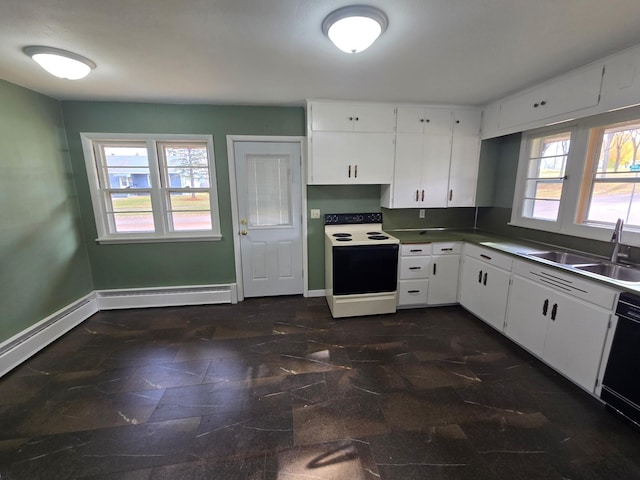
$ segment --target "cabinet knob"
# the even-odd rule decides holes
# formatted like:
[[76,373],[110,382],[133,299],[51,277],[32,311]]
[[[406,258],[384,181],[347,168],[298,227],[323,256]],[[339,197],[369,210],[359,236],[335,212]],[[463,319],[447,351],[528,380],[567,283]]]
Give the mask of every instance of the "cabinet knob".
[[456,120],[456,124],[460,124],[460,120]]
[[546,101],[541,101],[540,104],[542,106],[546,105]]
[[534,103],[533,106],[535,108],[537,108],[539,105],[539,103]]
[[355,121],[359,121],[359,117],[355,117]]
[[349,120],[352,121],[354,120],[354,117],[349,117]]
[[426,122],[424,121],[426,120],[421,118],[420,121],[422,123]]

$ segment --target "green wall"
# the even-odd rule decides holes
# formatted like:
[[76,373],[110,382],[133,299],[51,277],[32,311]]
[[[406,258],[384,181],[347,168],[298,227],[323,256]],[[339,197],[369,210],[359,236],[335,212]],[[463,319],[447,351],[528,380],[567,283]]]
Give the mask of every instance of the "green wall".
[[[99,289],[230,283],[235,281],[235,275],[226,135],[290,135],[301,136],[305,134],[305,115],[302,107],[259,107],[237,106],[181,105],[104,102],[82,102],[62,102],[71,161],[73,165],[95,288]],[[213,134],[222,240],[214,242],[188,242],[100,245],[95,242],[97,235],[79,132],[182,134]]]
[[0,80],[0,343],[93,290],[90,269],[79,217],[78,205],[59,102],[29,90]]

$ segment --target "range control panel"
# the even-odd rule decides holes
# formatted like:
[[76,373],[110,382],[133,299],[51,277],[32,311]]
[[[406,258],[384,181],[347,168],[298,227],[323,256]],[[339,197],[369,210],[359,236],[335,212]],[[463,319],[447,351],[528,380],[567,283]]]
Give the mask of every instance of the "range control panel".
[[376,212],[372,213],[329,214],[324,215],[324,225],[336,225],[359,224],[377,223],[378,224],[382,223],[382,212]]

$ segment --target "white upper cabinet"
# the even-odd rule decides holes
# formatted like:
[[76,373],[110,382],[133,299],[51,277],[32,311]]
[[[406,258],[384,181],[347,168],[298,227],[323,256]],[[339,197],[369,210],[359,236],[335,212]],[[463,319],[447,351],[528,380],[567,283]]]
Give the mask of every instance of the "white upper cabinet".
[[395,106],[388,104],[377,104],[342,102],[325,102],[319,101],[310,103],[311,125],[312,131],[335,132],[381,132],[391,133],[395,132]]
[[308,184],[391,184],[393,174],[395,139],[395,106],[387,104],[346,102],[310,101],[307,106],[308,124]]
[[479,135],[480,129],[481,113],[479,109],[450,109],[434,107],[408,106],[399,106],[397,112],[397,125],[395,166],[392,184],[382,188],[382,206],[389,208],[432,208],[452,206],[474,206],[480,145]]
[[638,104],[640,101],[640,45],[614,55],[606,60],[601,96],[601,104],[604,110],[610,110]]
[[481,115],[480,110],[461,110],[453,112],[453,131],[451,157],[449,175],[449,190],[447,198],[447,207],[464,207],[475,206],[480,149],[480,137]]
[[499,118],[499,129],[508,128],[521,125],[525,125],[543,119],[552,119],[560,115],[572,113],[576,111],[597,105],[599,100],[603,69],[601,65],[595,65],[588,68],[577,71],[516,96],[507,99],[501,102]]
[[451,135],[451,125],[452,117],[451,110],[442,108],[428,108],[417,106],[399,106],[397,109],[397,133],[425,134],[440,135]]

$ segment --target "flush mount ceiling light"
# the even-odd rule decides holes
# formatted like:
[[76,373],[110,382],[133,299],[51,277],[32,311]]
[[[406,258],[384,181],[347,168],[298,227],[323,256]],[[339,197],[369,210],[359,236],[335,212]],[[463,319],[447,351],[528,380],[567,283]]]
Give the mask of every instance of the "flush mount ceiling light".
[[88,75],[91,70],[96,68],[96,64],[90,60],[80,55],[67,51],[51,47],[39,46],[28,46],[23,49],[24,53],[31,57],[43,68],[51,74],[60,78],[74,80],[81,79]]
[[358,53],[368,48],[386,29],[388,25],[388,19],[384,12],[374,7],[365,5],[354,5],[341,8],[330,13],[324,20],[322,24],[322,31],[339,49],[347,53]]

